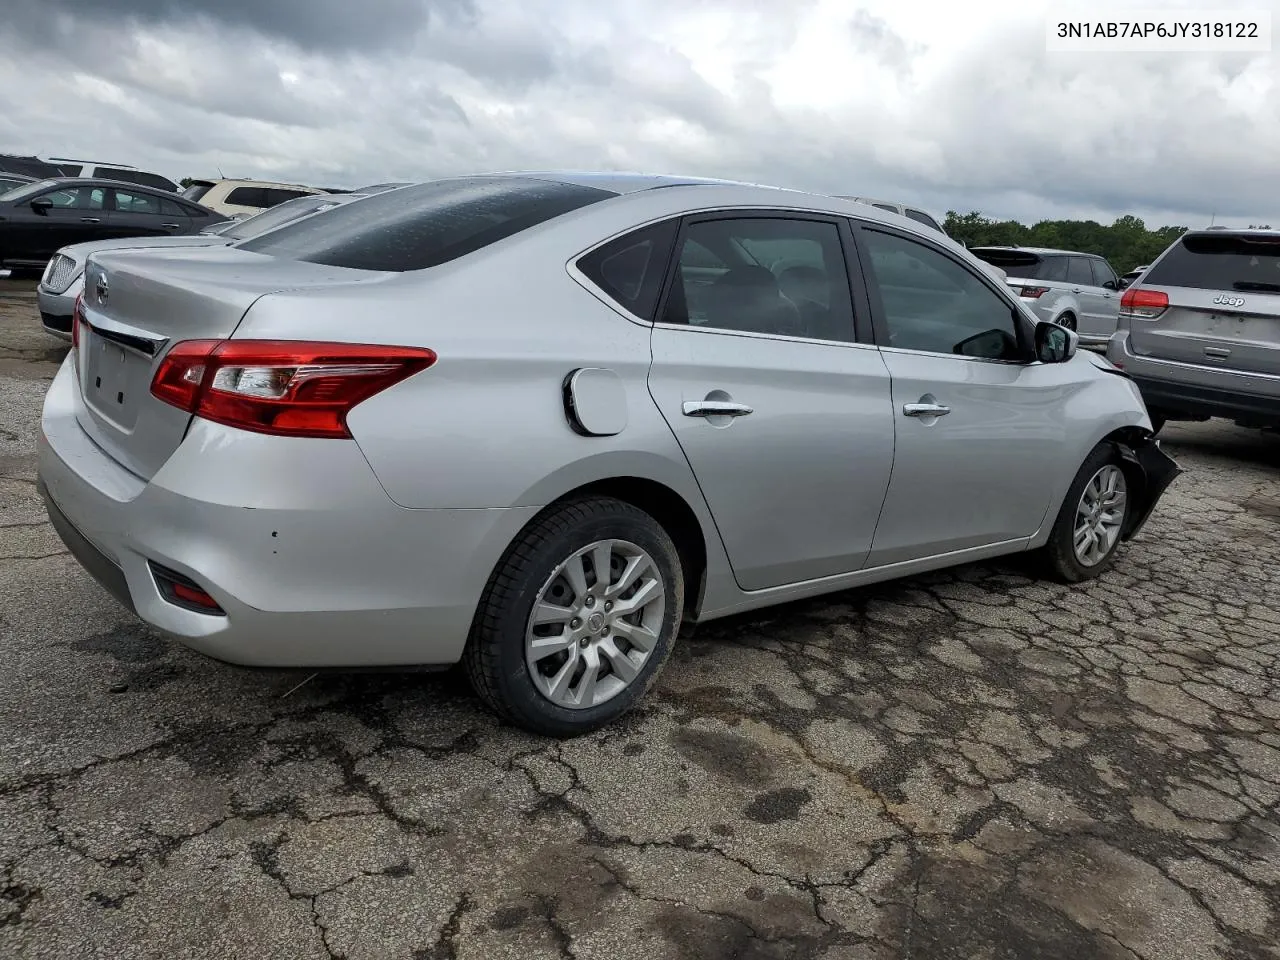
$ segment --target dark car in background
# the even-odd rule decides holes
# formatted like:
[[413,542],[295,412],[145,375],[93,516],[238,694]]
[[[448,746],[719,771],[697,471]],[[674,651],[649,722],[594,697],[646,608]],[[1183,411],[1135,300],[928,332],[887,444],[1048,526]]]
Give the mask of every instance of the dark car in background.
[[39,276],[60,247],[88,241],[141,236],[177,236],[197,233],[202,229],[227,217],[169,192],[135,184],[96,178],[53,178],[25,184],[0,195],[0,267],[9,268],[15,276]]
[[35,178],[16,173],[7,172],[0,169],[0,194],[30,183],[35,182]]

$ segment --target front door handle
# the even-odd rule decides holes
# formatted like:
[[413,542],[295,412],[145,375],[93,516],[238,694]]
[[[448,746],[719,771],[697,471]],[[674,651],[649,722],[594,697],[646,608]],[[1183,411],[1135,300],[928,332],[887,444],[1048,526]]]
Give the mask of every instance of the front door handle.
[[701,401],[684,401],[682,407],[683,415],[691,417],[705,417],[720,416],[737,417],[749,415],[753,412],[753,408],[745,404],[729,401],[703,400]]
[[87,223],[96,224],[101,222],[101,218],[91,217],[82,217],[81,222]]
[[180,225],[177,223],[162,223],[161,226],[168,229],[177,229]]
[[938,417],[948,415],[951,411],[951,407],[942,404],[922,402],[918,403],[908,403],[903,405],[903,414],[909,417]]

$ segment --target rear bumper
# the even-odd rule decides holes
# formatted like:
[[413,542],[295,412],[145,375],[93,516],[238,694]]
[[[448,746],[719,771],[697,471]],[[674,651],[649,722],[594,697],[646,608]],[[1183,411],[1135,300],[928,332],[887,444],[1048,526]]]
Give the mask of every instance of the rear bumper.
[[1137,384],[1148,409],[1157,409],[1175,417],[1179,414],[1190,417],[1218,417],[1262,426],[1280,424],[1280,377],[1144,357],[1131,352],[1127,331],[1119,331],[1108,343],[1107,358],[1121,367]]
[[[128,472],[93,443],[75,418],[79,397],[67,359],[46,396],[39,439],[39,481],[53,525],[74,556],[115,597],[144,620],[197,651],[226,662],[256,667],[346,667],[447,665],[460,658],[478,599],[503,550],[537,508],[498,510],[415,510],[398,507],[385,494],[353,442],[339,441],[284,441],[195,421],[187,438],[149,482]],[[214,598],[226,615],[213,617],[166,600],[153,572],[154,563],[188,577]]]

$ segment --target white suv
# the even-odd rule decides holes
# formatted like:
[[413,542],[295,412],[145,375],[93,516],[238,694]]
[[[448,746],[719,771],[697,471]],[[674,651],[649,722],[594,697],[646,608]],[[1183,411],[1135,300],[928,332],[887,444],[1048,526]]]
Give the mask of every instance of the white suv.
[[186,199],[197,202],[229,217],[250,216],[289,200],[308,195],[322,194],[328,191],[303,185],[251,180],[221,179],[217,180],[193,180],[181,195]]
[[56,166],[64,177],[101,178],[141,185],[176,193],[180,189],[178,185],[164,176],[139,169],[128,164],[104,163],[63,158],[51,158],[48,162]]

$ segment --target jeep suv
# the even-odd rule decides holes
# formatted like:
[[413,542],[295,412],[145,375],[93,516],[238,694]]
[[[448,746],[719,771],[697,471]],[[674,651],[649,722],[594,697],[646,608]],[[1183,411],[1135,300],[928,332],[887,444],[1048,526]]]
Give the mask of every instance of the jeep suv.
[[1077,332],[1081,344],[1100,347],[1105,345],[1116,327],[1121,285],[1115,272],[1103,257],[1092,254],[1052,249],[1002,246],[970,247],[973,256],[1005,270],[1008,283],[1038,318],[1051,321]]
[[1137,282],[1123,293],[1117,329],[1108,346],[1107,356],[1138,384],[1157,430],[1166,419],[1206,420],[1212,417],[1228,418],[1245,427],[1280,427],[1280,230],[1219,230],[1188,231],[1155,260]]

